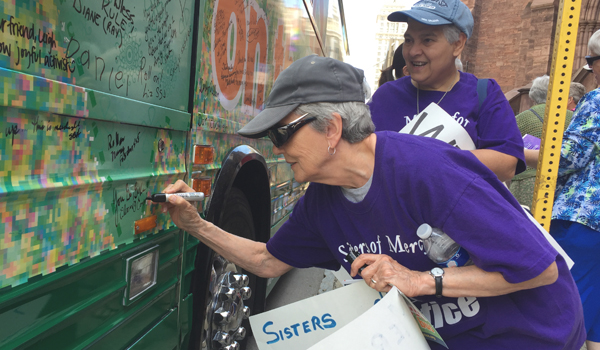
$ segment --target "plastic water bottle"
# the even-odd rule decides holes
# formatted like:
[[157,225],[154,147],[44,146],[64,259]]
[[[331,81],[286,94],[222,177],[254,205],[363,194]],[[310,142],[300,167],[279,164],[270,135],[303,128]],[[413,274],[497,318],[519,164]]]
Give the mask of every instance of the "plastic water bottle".
[[417,230],[417,234],[423,241],[426,255],[433,261],[443,267],[449,267],[464,266],[472,264],[468,252],[441,230],[437,228],[433,228],[427,224],[422,224]]

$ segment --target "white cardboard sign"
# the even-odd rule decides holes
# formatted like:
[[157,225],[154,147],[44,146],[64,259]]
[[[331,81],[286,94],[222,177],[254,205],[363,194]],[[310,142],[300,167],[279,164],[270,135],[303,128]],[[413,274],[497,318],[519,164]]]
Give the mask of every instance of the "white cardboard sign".
[[435,103],[431,104],[403,128],[398,132],[434,138],[445,142],[462,150],[475,150],[475,144],[465,129],[450,115]]
[[324,339],[307,350],[337,350],[360,349],[399,350],[403,349],[410,350],[429,350],[430,348],[414,318],[404,297],[397,288],[393,287],[378,303],[363,314],[330,336]]
[[265,350],[348,349],[360,349],[373,348],[362,344],[377,345],[376,349],[398,349],[423,350],[430,349],[424,337],[445,345],[431,324],[409,300],[395,287],[385,295],[372,289],[363,282],[350,285],[260,314],[250,317],[250,322],[259,350]]
[[251,316],[249,320],[255,339],[260,350],[305,350],[335,332],[361,315],[374,305],[376,301],[382,298],[381,294],[363,283],[354,283],[354,284],[306,299],[266,312]]

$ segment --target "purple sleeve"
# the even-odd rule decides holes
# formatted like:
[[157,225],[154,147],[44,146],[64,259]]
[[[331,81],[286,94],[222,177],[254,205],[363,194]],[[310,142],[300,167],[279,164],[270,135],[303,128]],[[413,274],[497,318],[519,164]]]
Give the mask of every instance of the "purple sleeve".
[[499,86],[493,79],[488,79],[488,95],[481,107],[479,123],[477,127],[478,143],[477,141],[478,149],[490,149],[516,157],[518,160],[516,172],[518,174],[526,169],[524,154],[524,146],[521,135],[517,125],[515,115],[508,101]]
[[397,132],[406,124],[403,115],[413,115],[415,111],[411,111],[406,104],[399,105],[399,97],[401,94],[398,90],[397,86],[400,82],[394,80],[394,84],[386,83],[377,89],[368,103],[372,119],[377,131],[383,131],[387,130]]
[[310,200],[310,186],[307,194],[299,200],[288,220],[267,243],[267,249],[273,256],[289,265],[299,268],[319,267],[332,270],[336,270],[340,268],[340,264],[338,263],[320,234],[311,228],[311,218],[307,215],[306,206],[306,202]]
[[558,254],[538,229],[516,205],[514,198],[508,198],[511,194],[501,188],[497,191],[481,178],[476,178],[471,185],[466,188],[456,203],[443,226],[444,231],[469,252],[475,265],[488,272],[500,272],[509,283],[518,283],[529,280],[539,275],[555,261]]

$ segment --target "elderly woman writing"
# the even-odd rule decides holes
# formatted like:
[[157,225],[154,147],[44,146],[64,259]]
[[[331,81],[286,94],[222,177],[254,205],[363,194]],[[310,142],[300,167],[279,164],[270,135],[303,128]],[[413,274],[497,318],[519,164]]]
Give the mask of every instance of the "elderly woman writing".
[[[320,267],[335,270],[342,266],[356,276],[360,266],[369,265],[359,274],[371,288],[384,292],[395,286],[408,296],[415,298],[415,304],[432,322],[451,349],[576,349],[584,342],[582,311],[575,285],[563,258],[555,251],[521,209],[510,193],[490,170],[479,162],[475,156],[433,139],[387,131],[375,133],[363,91],[364,73],[350,65],[328,58],[309,56],[295,62],[279,75],[263,110],[238,133],[253,138],[268,136],[274,144],[274,151],[290,162],[296,181],[311,181],[305,196],[299,200],[290,218],[266,244],[237,237],[201,219],[195,207],[179,197],[171,196],[165,207],[178,227],[187,231],[224,257],[244,269],[262,277],[278,277],[293,268]],[[423,253],[416,231],[423,222],[442,229],[470,253],[474,265],[446,268],[435,278],[431,271],[441,269]],[[184,182],[180,181],[165,188],[164,193],[192,191]],[[350,249],[363,253],[351,265],[345,258]],[[431,349],[441,349],[438,344],[430,343]]]
[[[560,160],[557,185],[550,232],[575,263],[571,271],[581,295],[587,333],[587,350],[600,350],[600,271],[600,255],[598,251],[600,244],[600,88],[587,93],[580,101],[571,122],[564,134]],[[587,46],[592,56],[587,56],[588,65],[592,68],[596,81],[600,85],[600,31],[596,31],[590,38]]]
[[408,28],[404,35],[403,53],[409,75],[381,87],[377,90],[369,104],[373,120],[378,131],[387,130],[398,132],[425,109],[431,102],[437,104],[459,123],[472,139],[476,149],[472,151],[478,159],[494,172],[502,182],[508,180],[525,169],[522,140],[514,118],[514,113],[497,83],[492,79],[479,81],[474,75],[458,71],[455,61],[460,55],[473,31],[473,18],[469,9],[459,0],[434,1],[422,0],[413,5],[410,10],[395,12],[388,16],[388,20],[396,22],[408,22]]

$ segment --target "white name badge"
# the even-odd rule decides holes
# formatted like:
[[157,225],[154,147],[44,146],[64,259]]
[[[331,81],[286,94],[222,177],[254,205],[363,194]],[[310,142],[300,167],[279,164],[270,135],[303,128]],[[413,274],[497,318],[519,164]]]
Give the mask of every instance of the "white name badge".
[[432,103],[424,110],[403,128],[398,132],[434,138],[445,142],[462,150],[474,150],[476,147],[466,130],[450,115],[435,103]]

